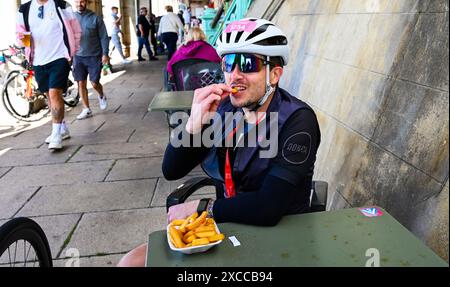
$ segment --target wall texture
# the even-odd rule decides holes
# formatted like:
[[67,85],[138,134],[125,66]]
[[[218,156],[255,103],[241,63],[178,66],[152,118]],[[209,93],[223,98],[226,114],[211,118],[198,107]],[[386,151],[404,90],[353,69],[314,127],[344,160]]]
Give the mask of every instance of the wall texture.
[[288,36],[291,48],[291,61],[286,69],[281,86],[311,105],[318,115],[322,133],[322,142],[315,171],[315,177],[329,182],[329,209],[335,209],[379,204],[448,262],[449,233],[448,229],[449,157],[449,25],[448,0],[255,0],[249,12],[249,16],[269,17],[283,29]]

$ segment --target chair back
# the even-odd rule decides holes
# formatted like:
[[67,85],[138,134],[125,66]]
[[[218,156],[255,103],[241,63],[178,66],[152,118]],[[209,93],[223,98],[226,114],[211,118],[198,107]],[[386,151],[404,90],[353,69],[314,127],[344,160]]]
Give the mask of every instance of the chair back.
[[193,90],[217,83],[224,83],[225,81],[224,75],[222,71],[220,63],[206,61],[201,59],[188,59],[176,63],[172,66],[174,77],[175,87],[177,91]]

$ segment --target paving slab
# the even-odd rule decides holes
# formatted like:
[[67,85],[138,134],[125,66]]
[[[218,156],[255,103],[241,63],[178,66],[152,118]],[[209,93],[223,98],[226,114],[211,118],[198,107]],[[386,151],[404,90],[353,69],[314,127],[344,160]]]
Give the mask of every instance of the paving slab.
[[161,127],[141,126],[143,127],[138,127],[129,139],[128,141],[130,142],[143,143],[148,143],[161,142],[165,144],[169,142],[169,126]]
[[165,209],[161,208],[150,208],[146,209],[85,214],[82,218],[69,243],[66,248],[77,248],[82,256],[126,252],[138,246],[146,241],[150,233],[159,230],[166,229],[167,219]]
[[[78,267],[115,267],[123,256],[126,254],[124,253],[123,254],[103,255],[99,256],[83,257],[78,258]],[[74,267],[74,259],[59,259],[53,261],[53,267]]]
[[21,216],[63,214],[73,213],[92,212],[129,209],[144,208],[149,206],[155,189],[156,180],[141,180],[114,182],[107,182],[76,185],[64,185],[43,187],[24,207],[17,215]]
[[97,182],[103,181],[114,161],[108,161],[102,161],[79,163],[73,163],[33,166],[15,167],[8,173],[0,179],[0,186],[13,186],[17,185],[24,186],[46,186],[51,185],[74,184]]
[[117,160],[114,166],[105,181],[133,180],[131,179],[144,179],[161,177],[162,175],[161,164],[162,166],[162,157],[148,157],[150,158],[129,159]]
[[12,217],[29,199],[38,189],[38,187],[34,187],[16,186],[12,185],[8,186],[2,184],[0,190],[0,219],[4,219]]
[[60,151],[49,152],[47,145],[44,145],[42,149],[12,149],[6,152],[0,156],[0,167],[17,166],[28,166],[33,165],[52,164],[65,163],[79,147],[74,145],[70,146],[67,146]]
[[57,258],[56,256],[60,251],[69,235],[76,225],[80,218],[82,214],[72,214],[70,215],[63,215],[40,217],[35,217],[31,218],[39,224],[45,233],[48,240],[52,255],[52,258]]
[[102,144],[126,142],[131,135],[134,129],[123,129],[121,130],[116,130],[102,131],[100,130],[94,133],[87,133],[73,134],[70,139],[63,142],[65,146],[69,145],[73,145],[80,146],[78,145],[97,144]]
[[98,160],[115,159],[137,158],[155,156],[162,156],[164,152],[166,146],[161,143],[155,142],[153,143],[122,143],[110,144],[88,145],[83,146],[69,162],[92,161]]
[[0,170],[0,178],[8,172],[11,168],[7,167],[1,167]]

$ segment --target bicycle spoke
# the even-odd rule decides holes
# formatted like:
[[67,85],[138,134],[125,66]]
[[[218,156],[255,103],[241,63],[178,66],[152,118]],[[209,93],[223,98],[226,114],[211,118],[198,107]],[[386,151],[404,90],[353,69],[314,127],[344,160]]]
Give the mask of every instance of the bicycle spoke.
[[24,257],[24,267],[26,267],[26,261],[27,263],[26,259],[25,255],[26,257],[26,242],[24,239],[23,241],[24,251],[23,249],[24,253],[23,255]]
[[12,267],[11,263],[13,262],[11,260],[10,247],[8,247],[8,254],[10,267]]
[[28,257],[28,256],[31,250],[32,246],[30,243],[30,246],[27,252],[26,257],[27,259]]
[[17,247],[17,240],[15,243],[14,260],[13,258],[14,262],[13,267],[15,266],[16,261]]

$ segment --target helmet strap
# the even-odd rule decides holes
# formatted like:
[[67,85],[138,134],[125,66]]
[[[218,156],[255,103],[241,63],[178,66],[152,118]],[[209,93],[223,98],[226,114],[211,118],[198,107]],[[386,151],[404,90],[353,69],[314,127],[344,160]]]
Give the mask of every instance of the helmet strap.
[[251,111],[255,111],[264,105],[264,104],[272,93],[273,93],[275,89],[270,83],[270,66],[269,62],[270,60],[270,56],[267,56],[266,75],[266,85],[265,94],[257,103],[252,109],[251,107]]

